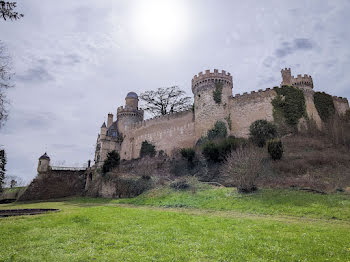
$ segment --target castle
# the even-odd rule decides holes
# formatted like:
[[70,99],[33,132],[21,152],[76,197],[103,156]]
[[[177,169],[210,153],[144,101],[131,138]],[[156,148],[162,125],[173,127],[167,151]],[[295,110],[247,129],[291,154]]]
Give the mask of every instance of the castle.
[[[113,114],[109,113],[107,123],[103,123],[97,141],[95,155],[95,165],[101,166],[110,151],[115,150],[120,153],[120,158],[128,160],[138,158],[142,142],[146,140],[155,145],[157,151],[163,150],[169,156],[175,148],[193,147],[199,139],[207,134],[217,121],[222,121],[226,123],[230,135],[238,137],[247,137],[249,133],[249,127],[255,120],[262,119],[273,121],[273,108],[271,101],[278,95],[274,89],[259,90],[232,96],[233,82],[231,74],[226,72],[215,69],[213,73],[208,70],[201,72],[192,79],[192,90],[194,97],[194,110],[190,110],[144,120],[144,113],[138,106],[139,99],[136,93],[132,92],[128,93],[125,99],[125,106],[118,107],[115,122]],[[281,86],[288,85],[301,89],[304,93],[308,117],[314,119],[317,125],[321,126],[322,122],[313,101],[313,81],[311,76],[305,75],[292,76],[290,68],[281,69],[282,79]],[[333,99],[335,108],[338,114],[342,114],[349,109],[348,99],[334,96]],[[220,102],[214,99],[213,93],[220,85]]]

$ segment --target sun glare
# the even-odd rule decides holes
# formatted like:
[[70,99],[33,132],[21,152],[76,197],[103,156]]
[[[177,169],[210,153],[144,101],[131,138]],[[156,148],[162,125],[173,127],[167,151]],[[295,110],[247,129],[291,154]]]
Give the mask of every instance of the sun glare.
[[154,52],[170,52],[174,50],[174,48],[185,41],[188,33],[188,27],[189,29],[188,20],[187,9],[183,1],[175,0],[143,0],[139,1],[136,1],[131,16],[132,32],[136,42],[142,47]]

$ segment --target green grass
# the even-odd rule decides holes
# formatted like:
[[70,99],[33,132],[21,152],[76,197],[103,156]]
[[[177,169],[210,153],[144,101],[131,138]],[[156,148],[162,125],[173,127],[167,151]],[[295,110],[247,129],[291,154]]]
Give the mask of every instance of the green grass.
[[236,211],[254,214],[289,216],[316,218],[345,220],[350,221],[350,195],[338,194],[323,195],[319,194],[294,190],[261,190],[252,194],[238,194],[235,188],[208,188],[199,190],[195,193],[188,191],[177,191],[167,188],[157,189],[146,193],[135,198],[127,199],[122,199],[116,202],[121,203],[139,205],[147,205],[163,207],[172,207],[195,208],[228,211]]
[[[238,196],[233,189],[206,189],[193,193],[189,192],[175,192],[168,189],[156,190],[133,199],[114,200],[82,198],[60,200],[55,202],[20,203],[1,205],[0,209],[17,208],[60,208],[60,212],[31,216],[0,218],[0,261],[184,261],[350,261],[350,240],[349,206],[349,197],[345,195],[319,195],[294,191],[265,191],[249,196]],[[328,219],[335,210],[339,211],[338,219]],[[128,205],[120,205],[121,202],[128,203],[144,204],[144,206]],[[184,205],[191,208],[164,208],[164,207]],[[328,209],[322,213],[320,209]],[[306,208],[310,209],[309,215]],[[146,206],[153,205],[160,207]]]

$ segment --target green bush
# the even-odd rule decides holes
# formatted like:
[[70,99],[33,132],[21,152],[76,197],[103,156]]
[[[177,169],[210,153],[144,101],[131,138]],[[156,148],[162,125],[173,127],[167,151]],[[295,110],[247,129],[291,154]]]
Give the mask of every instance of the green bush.
[[314,103],[320,117],[323,121],[326,121],[335,114],[335,109],[333,100],[332,96],[323,92],[315,92],[314,95]]
[[283,145],[281,140],[279,139],[273,139],[275,140],[270,140],[267,142],[267,146],[268,152],[273,160],[279,160],[282,158],[283,152]]
[[212,129],[208,131],[207,136],[209,140],[219,139],[221,138],[225,138],[227,135],[227,129],[225,123],[221,121],[217,121]]
[[203,146],[202,153],[203,154],[207,161],[212,162],[221,162],[219,151],[219,149],[217,145],[214,142],[210,141]]
[[221,83],[215,83],[215,90],[213,92],[213,97],[214,101],[218,104],[220,104],[222,100],[222,94],[223,84]]
[[183,158],[187,159],[188,162],[193,162],[194,156],[195,158],[195,153],[194,149],[190,148],[184,148],[180,150],[180,152]]
[[229,154],[233,151],[239,146],[243,146],[247,144],[246,140],[233,137],[229,137],[216,142],[210,141],[205,144],[202,149],[202,153],[208,162],[212,162],[217,163],[224,161]]
[[107,154],[107,158],[104,162],[102,169],[102,173],[105,174],[110,171],[114,168],[118,166],[120,162],[120,157],[119,153],[114,150]]
[[276,126],[272,123],[265,120],[257,120],[251,124],[250,129],[250,137],[253,142],[260,147],[266,146],[265,145],[267,140],[275,138],[277,134]]
[[277,94],[276,98],[272,100],[272,104],[275,111],[280,112],[283,116],[287,124],[292,127],[296,129],[299,119],[307,116],[306,112],[306,108],[305,99],[303,91],[297,88],[290,86],[283,86],[280,88],[274,88]]
[[156,154],[155,146],[147,141],[146,139],[144,142],[143,140],[140,151],[140,155],[141,159],[142,157],[147,156],[154,157]]

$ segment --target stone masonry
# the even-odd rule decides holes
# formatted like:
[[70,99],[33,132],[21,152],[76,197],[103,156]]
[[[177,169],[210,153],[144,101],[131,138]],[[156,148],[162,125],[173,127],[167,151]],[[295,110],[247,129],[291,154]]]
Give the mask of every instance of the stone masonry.
[[[166,154],[171,155],[174,149],[194,146],[201,137],[206,135],[207,131],[211,129],[217,121],[224,121],[227,125],[230,135],[238,137],[248,137],[251,123],[259,119],[265,119],[273,122],[273,107],[271,102],[277,95],[273,89],[259,90],[232,96],[233,83],[232,76],[223,70],[219,72],[216,68],[212,73],[208,70],[201,72],[192,79],[192,90],[194,97],[194,112],[190,110],[144,120],[144,112],[138,108],[139,99],[135,92],[127,93],[125,106],[117,109],[117,119],[113,122],[113,114],[108,114],[108,122],[103,124],[98,135],[95,153],[95,166],[101,166],[109,151],[115,150],[120,153],[121,159],[129,160],[138,158],[142,142],[146,140],[155,145],[157,151],[163,150]],[[282,79],[281,85],[289,85],[303,90],[306,102],[306,110],[309,118],[314,119],[319,127],[322,123],[313,101],[313,81],[311,76],[305,75],[292,76],[290,68],[281,69]],[[338,114],[344,114],[349,108],[348,99],[339,97],[333,97],[335,107]],[[221,103],[214,102],[213,93],[218,83],[222,88]]]

